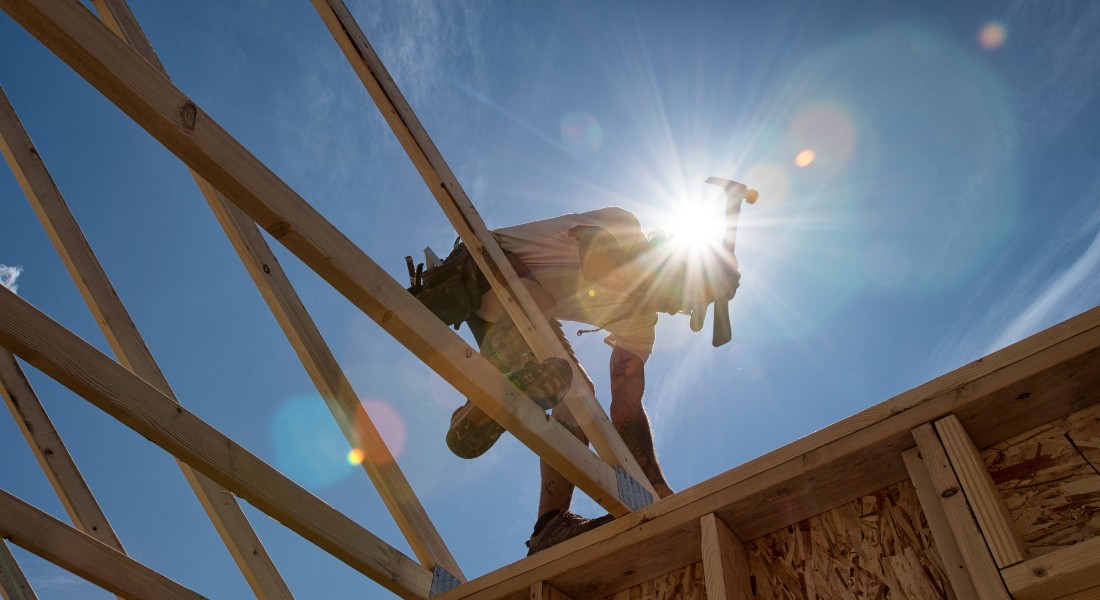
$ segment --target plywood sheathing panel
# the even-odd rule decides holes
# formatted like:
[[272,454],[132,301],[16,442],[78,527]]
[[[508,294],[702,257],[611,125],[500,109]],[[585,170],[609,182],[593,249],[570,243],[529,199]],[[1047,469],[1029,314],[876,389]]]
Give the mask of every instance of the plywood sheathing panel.
[[1034,558],[1072,544],[1100,535],[1100,405],[1096,405],[994,445],[982,452],[983,460],[1004,500],[1014,523],[1023,536],[1028,558]]
[[915,489],[908,480],[891,486],[747,543],[754,598],[785,600],[822,600],[907,598],[924,600],[955,599],[927,523],[921,510]]
[[707,600],[704,576],[703,562],[697,562],[672,571],[656,578],[604,597],[600,600]]

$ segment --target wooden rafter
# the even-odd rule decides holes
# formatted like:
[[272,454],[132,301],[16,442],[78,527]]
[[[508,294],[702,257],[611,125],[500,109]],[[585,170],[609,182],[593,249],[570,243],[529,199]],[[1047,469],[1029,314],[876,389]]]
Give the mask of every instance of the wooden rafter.
[[6,349],[0,347],[0,391],[19,428],[70,518],[78,529],[118,551],[125,553],[121,543],[91,491],[14,356]]
[[11,552],[6,541],[0,538],[0,597],[4,600],[37,600],[37,597]]
[[411,296],[408,292],[158,72],[79,4],[63,0],[0,0],[0,7],[138,123],[359,308],[429,366],[599,504],[617,516],[628,514],[632,509],[619,498],[615,473],[556,421],[548,418],[495,368]]
[[202,596],[159,574],[134,560],[5,492],[0,489],[0,535],[17,545],[121,597],[139,600],[153,598],[168,600],[202,600]]
[[[573,381],[581,383],[586,377],[556,336],[470,200],[342,0],[313,0],[313,4],[444,212],[456,230],[522,335],[540,361],[553,355],[571,362],[574,373]],[[656,498],[656,492],[588,387],[575,384],[565,401],[599,455],[609,464],[620,466]]]
[[[423,566],[433,568],[437,563],[458,579],[464,579],[462,571],[433,524],[337,361],[256,225],[212,186],[192,171],[200,191],[209,204],[249,273],[296,352],[351,447],[361,449],[367,457],[361,463],[405,538]],[[94,4],[107,26],[167,76],[166,72],[125,0],[95,0]]]
[[433,574],[277,471],[152,386],[34,308],[11,291],[0,287],[0,344],[185,463],[329,553],[404,598],[426,598]]
[[[44,228],[119,361],[139,376],[152,383],[170,398],[175,399],[169,385],[67,205],[62,195],[4,93],[0,89],[0,148]],[[290,599],[292,595],[243,512],[234,499],[219,486],[180,463],[184,475],[249,584],[258,597],[266,599]]]

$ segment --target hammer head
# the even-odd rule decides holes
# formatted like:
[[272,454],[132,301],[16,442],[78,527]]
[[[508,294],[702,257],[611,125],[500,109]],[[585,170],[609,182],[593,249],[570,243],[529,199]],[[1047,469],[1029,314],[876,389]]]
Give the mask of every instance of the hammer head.
[[710,177],[705,180],[705,183],[722,187],[726,193],[728,199],[732,201],[743,200],[750,204],[754,204],[758,198],[758,194],[757,190],[747,188],[746,184],[727,179],[715,177]]

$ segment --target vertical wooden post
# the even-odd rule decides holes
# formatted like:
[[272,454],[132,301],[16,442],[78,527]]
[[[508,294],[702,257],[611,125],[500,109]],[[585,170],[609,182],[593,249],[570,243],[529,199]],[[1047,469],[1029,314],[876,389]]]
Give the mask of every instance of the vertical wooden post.
[[1001,577],[988,547],[984,542],[946,453],[932,425],[925,424],[912,431],[916,443],[950,527],[960,546],[963,560],[972,578],[979,600],[1010,600],[1010,596]]
[[985,468],[979,452],[956,416],[951,415],[936,422],[935,427],[960,484],[974,513],[981,531],[998,567],[1002,569],[1025,560],[1026,556],[1022,538],[1014,525],[1010,514],[991,477]]
[[713,513],[701,517],[701,537],[702,559],[707,596],[708,600],[751,600],[752,596],[747,557],[743,544],[729,529],[727,525]]
[[972,579],[964,561],[958,542],[950,525],[928,471],[917,449],[913,448],[903,453],[903,459],[918,496],[921,507],[930,528],[944,566],[945,571],[957,598],[961,600],[978,600],[978,596]]

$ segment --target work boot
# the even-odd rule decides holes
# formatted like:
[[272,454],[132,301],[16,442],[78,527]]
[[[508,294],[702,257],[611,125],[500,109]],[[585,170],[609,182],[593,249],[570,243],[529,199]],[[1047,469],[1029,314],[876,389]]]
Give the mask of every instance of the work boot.
[[[480,456],[493,446],[505,429],[469,400],[453,413],[445,442],[453,453],[461,458],[471,459]],[[553,357],[540,363],[532,364],[506,375],[509,380],[544,410],[552,409],[560,403],[568,391],[572,380],[572,370],[568,362],[561,358]]]
[[529,556],[557,544],[598,527],[614,519],[610,514],[594,519],[588,519],[567,511],[557,511],[540,529],[537,524],[532,536],[526,543]]

